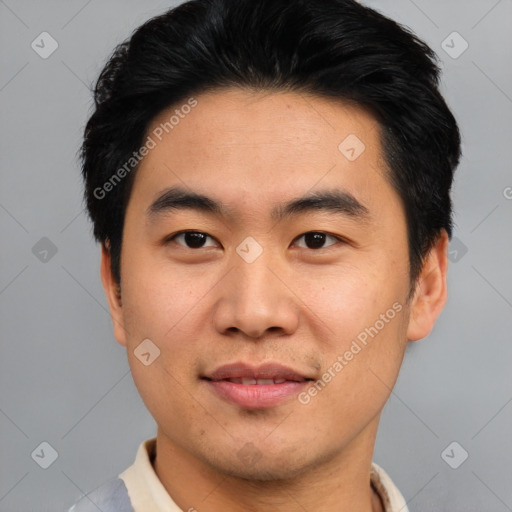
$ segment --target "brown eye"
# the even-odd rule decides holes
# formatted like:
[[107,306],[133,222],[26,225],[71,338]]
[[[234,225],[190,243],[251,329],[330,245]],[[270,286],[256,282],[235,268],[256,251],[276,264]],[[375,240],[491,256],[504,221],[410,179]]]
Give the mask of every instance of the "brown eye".
[[341,239],[323,232],[309,232],[302,235],[295,240],[298,240],[304,237],[305,248],[312,249],[320,249],[324,248],[324,244],[327,238],[330,238],[336,241],[334,243],[327,246],[333,245]]
[[[177,234],[168,239],[168,241],[176,241],[180,245],[184,245],[188,248],[195,249],[206,247],[210,247],[204,243],[209,239],[213,240],[211,236],[210,236],[205,233],[197,231],[186,231]],[[182,242],[178,242],[181,238]]]
[[[216,243],[212,237],[204,232],[196,231],[185,231],[178,233],[167,239],[167,242],[175,241],[179,245],[192,249],[198,249],[208,247],[215,247]],[[342,240],[338,237],[322,232],[309,232],[299,236],[296,240],[304,239],[303,245],[296,243],[298,247],[314,250],[323,249],[335,244]],[[325,246],[325,242],[329,239],[333,240],[333,242]],[[206,245],[209,238],[213,243]]]

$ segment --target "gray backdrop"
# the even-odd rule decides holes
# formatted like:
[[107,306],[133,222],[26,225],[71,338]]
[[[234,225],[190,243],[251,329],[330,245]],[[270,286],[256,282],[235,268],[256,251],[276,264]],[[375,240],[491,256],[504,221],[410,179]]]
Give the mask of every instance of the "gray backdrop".
[[[88,89],[113,48],[145,20],[180,2],[120,0],[0,0],[0,103],[1,107],[0,270],[1,357],[0,362],[0,512],[66,510],[82,492],[87,492],[131,465],[139,442],[156,434],[155,424],[138,395],[129,371],[125,350],[115,341],[99,275],[99,248],[94,244],[81,201],[81,183],[76,154],[92,100]],[[511,166],[512,68],[510,64],[512,1],[368,0],[367,4],[408,26],[435,49],[443,62],[443,92],[461,125],[464,157],[458,170],[454,191],[456,231],[450,250],[449,302],[429,338],[410,345],[397,385],[383,413],[374,459],[386,469],[404,495],[412,511],[512,511],[512,382],[511,373],[512,347],[512,179]]]

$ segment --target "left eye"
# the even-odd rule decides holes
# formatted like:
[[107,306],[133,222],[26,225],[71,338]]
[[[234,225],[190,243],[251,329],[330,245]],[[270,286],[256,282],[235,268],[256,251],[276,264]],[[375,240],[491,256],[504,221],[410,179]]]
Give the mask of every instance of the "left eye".
[[[184,245],[191,249],[216,246],[216,241],[211,245],[205,245],[207,239],[214,240],[211,236],[203,232],[195,231],[187,231],[178,233],[167,239],[168,242],[173,241],[177,241],[180,245]],[[296,244],[300,247],[315,250],[330,246],[341,240],[337,237],[323,232],[316,232],[312,231],[299,236],[294,240],[299,240],[303,238],[305,245]],[[331,238],[334,242],[324,247],[324,245],[327,238]],[[179,241],[181,237],[182,242]]]
[[340,240],[340,239],[332,235],[322,232],[308,232],[298,237],[296,240],[304,239],[306,246],[305,248],[312,249],[319,249],[324,248],[323,245],[326,239],[326,238],[330,238],[335,241],[332,245]]

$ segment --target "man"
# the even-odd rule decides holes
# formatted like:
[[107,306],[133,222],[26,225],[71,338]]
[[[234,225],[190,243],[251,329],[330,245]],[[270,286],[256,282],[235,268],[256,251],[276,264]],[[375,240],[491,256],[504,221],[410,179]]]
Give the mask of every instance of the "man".
[[407,511],[406,501],[385,471],[371,461],[381,412],[397,379],[407,343],[427,336],[446,301],[447,246],[451,230],[450,188],[461,150],[457,124],[437,89],[439,71],[432,51],[402,26],[351,0],[192,0],[146,23],[116,50],[100,76],[95,91],[96,108],[86,127],[82,156],[87,205],[102,252],[101,275],[110,308],[116,340],[126,348],[134,381],[158,428],[156,437],[141,443],[133,465],[79,501],[70,511],[170,511],[229,512],[252,510],[345,512]]

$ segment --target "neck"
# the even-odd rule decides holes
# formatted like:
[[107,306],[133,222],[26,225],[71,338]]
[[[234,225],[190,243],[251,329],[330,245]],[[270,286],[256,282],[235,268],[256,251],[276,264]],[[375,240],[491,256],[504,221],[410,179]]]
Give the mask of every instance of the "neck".
[[306,510],[321,510],[327,512],[383,512],[384,508],[378,495],[370,484],[370,469],[378,419],[341,452],[311,467],[304,468],[302,472],[294,477],[285,479],[259,480],[243,478],[221,472],[172,441],[158,428],[156,457],[153,463],[156,474],[173,500],[185,512],[240,512],[248,510],[256,512],[266,512],[270,509],[276,512],[302,512]]

